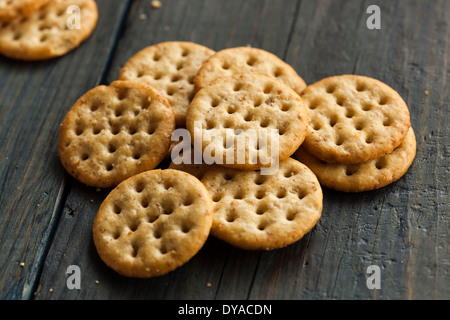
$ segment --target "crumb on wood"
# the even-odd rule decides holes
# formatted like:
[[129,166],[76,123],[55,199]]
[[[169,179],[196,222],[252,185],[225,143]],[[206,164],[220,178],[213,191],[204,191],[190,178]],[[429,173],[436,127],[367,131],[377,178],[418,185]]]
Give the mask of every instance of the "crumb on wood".
[[95,283],[98,284],[100,283],[99,280],[95,280]]
[[206,285],[207,287],[211,287],[212,285],[209,281]]
[[40,294],[41,287],[42,289],[42,284],[39,284],[38,288],[37,289],[34,293],[35,297],[36,296]]
[[25,263],[24,262],[20,262],[19,265],[20,267],[24,267],[25,265]]
[[161,5],[162,5],[160,1],[156,0],[153,0],[151,4],[153,8],[157,9],[161,7]]
[[427,90],[425,90],[424,93],[427,97],[429,95],[429,91]]

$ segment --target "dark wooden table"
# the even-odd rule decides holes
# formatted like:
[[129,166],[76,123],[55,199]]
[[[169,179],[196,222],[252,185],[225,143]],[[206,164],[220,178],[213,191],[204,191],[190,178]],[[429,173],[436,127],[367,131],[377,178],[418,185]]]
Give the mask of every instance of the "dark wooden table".
[[[148,1],[98,0],[100,18],[95,33],[81,47],[63,57],[43,62],[20,62],[0,57],[0,299],[415,299],[450,299],[450,214],[449,210],[450,148],[450,0],[403,0],[399,1],[321,0],[274,1],[268,0],[163,0],[161,9],[153,9]],[[261,252],[249,252],[237,249],[211,236],[200,252],[184,266],[162,277],[144,280],[124,278],[111,270],[99,259],[92,240],[92,223],[99,206],[109,191],[90,188],[70,178],[63,169],[57,155],[57,138],[60,123],[70,107],[85,92],[99,84],[108,84],[117,78],[120,67],[135,53],[146,46],[168,40],[186,40],[196,42],[217,50],[229,47],[250,45],[268,50],[291,64],[309,84],[331,75],[352,73],[373,77],[385,82],[398,91],[410,107],[412,124],[417,137],[417,156],[410,170],[398,181],[377,191],[354,194],[347,194],[324,189],[324,207],[322,216],[315,228],[300,241],[283,249]],[[365,10],[374,3],[381,8],[381,29],[369,30],[366,23],[370,15]],[[81,275],[81,289],[69,289],[66,285],[69,265],[79,266]],[[373,264],[380,268],[380,289],[369,289],[367,268]]]

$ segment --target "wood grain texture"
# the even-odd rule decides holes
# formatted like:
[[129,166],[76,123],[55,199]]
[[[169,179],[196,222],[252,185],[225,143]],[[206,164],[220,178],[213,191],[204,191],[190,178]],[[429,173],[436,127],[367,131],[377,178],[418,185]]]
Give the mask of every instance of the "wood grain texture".
[[[161,9],[153,9],[148,1],[123,1],[99,0],[100,20],[94,36],[75,51],[60,59],[39,63],[20,63],[0,58],[0,249],[0,298],[11,299],[450,299],[450,251],[449,160],[450,68],[449,64],[450,0],[361,1],[253,0],[163,1]],[[377,191],[349,194],[324,189],[324,211],[316,227],[300,241],[283,249],[260,252],[248,252],[234,248],[211,236],[202,250],[185,265],[162,277],[146,280],[125,278],[116,274],[99,259],[92,242],[92,225],[97,209],[109,191],[87,187],[65,175],[56,155],[56,142],[59,123],[72,103],[86,91],[100,83],[109,83],[115,80],[122,65],[135,53],[146,46],[166,40],[183,40],[196,42],[217,50],[229,47],[250,45],[268,50],[291,64],[308,84],[328,76],[349,73],[371,76],[385,82],[399,92],[410,108],[412,125],[417,136],[417,155],[412,167],[400,180]],[[368,30],[366,8],[374,3],[381,8],[381,30]],[[68,265],[79,265],[82,277],[80,290],[69,290],[66,286]],[[366,268],[377,264],[381,269],[381,290],[368,290]]]
[[33,63],[20,62],[0,57],[0,190],[0,241],[0,299],[32,299],[49,245],[58,221],[67,186],[64,171],[61,167],[55,146],[61,121],[75,100],[91,87],[100,82],[107,65],[119,25],[120,16],[124,6],[120,0],[114,8],[99,2],[99,7],[101,14],[99,24],[93,35],[77,49],[63,57],[43,62]]

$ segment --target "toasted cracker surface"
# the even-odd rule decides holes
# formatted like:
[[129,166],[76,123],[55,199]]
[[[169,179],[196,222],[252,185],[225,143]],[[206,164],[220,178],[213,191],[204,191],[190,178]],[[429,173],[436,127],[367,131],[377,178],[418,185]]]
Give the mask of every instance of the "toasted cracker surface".
[[275,55],[263,49],[247,47],[238,47],[234,48],[230,48],[219,51],[205,61],[194,80],[196,91],[211,84],[216,79],[221,77],[244,73],[256,73],[271,77],[286,84],[299,94],[306,86],[304,81],[291,66]]
[[106,198],[99,209],[93,225],[93,232],[94,244],[101,259],[111,268],[123,276],[145,278],[159,276],[171,271],[184,264],[200,250],[209,235],[212,224],[212,201],[207,191],[201,182],[193,176],[181,171],[168,169],[164,170],[152,170],[134,176],[119,184]]
[[339,191],[352,192],[360,192],[378,189],[387,185],[401,178],[405,174],[415,158],[416,150],[416,142],[414,133],[412,128],[410,128],[406,137],[400,145],[390,153],[374,160],[359,164],[350,165],[334,163],[326,163],[313,156],[301,147],[296,153],[296,158],[301,162],[308,166],[316,175],[322,185]]
[[[72,0],[68,1],[60,0],[53,0],[25,17],[6,22],[0,22],[0,53],[8,57],[21,60],[43,60],[61,56],[76,48],[91,35],[95,28],[98,18],[98,9],[95,1],[91,0]],[[68,18],[70,21],[70,16],[67,12],[68,7],[72,5],[77,6],[80,10],[80,23],[79,28],[68,29]]]
[[89,91],[78,100],[66,115],[61,125],[58,142],[58,151],[62,164],[70,174],[78,180],[88,185],[98,187],[112,187],[129,177],[144,171],[153,169],[164,159],[170,144],[170,138],[175,126],[173,111],[164,95],[157,90],[141,83],[130,81],[115,81],[109,86],[99,86]]
[[310,85],[302,92],[301,96],[308,109],[310,124],[306,138],[302,146],[315,157],[330,163],[356,164],[379,158],[385,154],[393,151],[404,139],[410,127],[410,115],[407,105],[397,92],[387,85],[375,79],[363,76],[353,75],[342,75],[327,78]]
[[322,209],[322,191],[316,176],[304,165],[292,158],[288,158],[280,163],[279,171],[273,175],[261,175],[260,171],[245,171],[217,166],[206,172],[201,180],[210,193],[214,203],[214,218],[211,233],[215,236],[239,248],[251,250],[265,250],[283,247],[293,243],[301,238],[314,227],[321,215]]
[[0,0],[0,21],[10,21],[19,18],[27,17],[26,16],[35,11],[41,7],[47,4],[50,0]]
[[185,127],[185,118],[188,106],[194,95],[194,77],[205,60],[216,52],[206,47],[192,42],[170,41],[156,44],[148,47],[140,51],[128,60],[121,70],[119,75],[119,79],[124,80],[135,80],[151,85],[164,93],[171,104],[175,114],[177,127]]
[[308,124],[308,114],[302,99],[288,86],[272,78],[257,74],[241,74],[232,76],[219,78],[211,85],[200,90],[196,95],[189,107],[186,119],[187,128],[192,136],[194,146],[199,140],[203,151],[213,150],[210,154],[215,157],[216,163],[235,168],[247,170],[253,170],[271,166],[276,158],[281,161],[294,153],[305,138]]

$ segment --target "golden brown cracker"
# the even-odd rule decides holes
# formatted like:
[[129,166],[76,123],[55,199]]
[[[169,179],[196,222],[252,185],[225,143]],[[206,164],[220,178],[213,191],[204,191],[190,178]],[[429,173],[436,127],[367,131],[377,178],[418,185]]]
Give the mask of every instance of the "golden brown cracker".
[[326,78],[309,86],[300,94],[308,109],[310,124],[307,135],[302,147],[316,157],[330,163],[356,164],[379,158],[385,154],[393,151],[404,139],[410,127],[410,115],[407,105],[397,92],[385,84],[375,79],[363,76],[351,75],[343,75]]
[[[288,86],[272,78],[257,74],[240,74],[234,76],[219,78],[211,85],[200,90],[196,95],[189,107],[186,119],[187,128],[192,136],[194,146],[198,143],[204,153],[211,149],[211,155],[216,158],[216,163],[231,167],[247,170],[255,170],[272,165],[276,158],[280,161],[292,155],[305,138],[308,124],[308,114],[302,99]],[[245,157],[241,151],[245,150]]]
[[0,0],[0,21],[10,21],[18,18],[22,18],[37,10],[48,3],[51,0]]
[[115,81],[109,86],[99,86],[91,90],[81,97],[68,112],[61,125],[58,142],[58,150],[61,161],[66,170],[76,179],[88,185],[98,187],[112,187],[135,174],[155,168],[165,156],[169,147],[171,135],[175,127],[173,111],[164,95],[157,90],[141,83],[130,81]]
[[293,243],[301,238],[314,227],[321,215],[323,194],[320,185],[315,175],[304,165],[292,158],[288,158],[280,163],[279,169],[275,175],[261,175],[261,171],[245,171],[217,166],[206,172],[202,179],[214,202],[214,216],[211,234],[239,248],[251,250],[267,250],[283,247]]
[[190,174],[176,170],[168,169],[164,170],[151,170],[134,176],[124,181],[111,191],[98,210],[93,226],[93,238],[98,254],[107,265],[120,274],[130,277],[146,278],[163,275],[181,266],[194,256],[201,248],[209,235],[212,222],[212,201],[207,191],[201,182]]
[[[91,35],[95,28],[98,18],[98,9],[95,1],[91,0],[72,0],[68,1],[60,0],[53,0],[44,6],[24,17],[5,22],[0,22],[0,53],[8,57],[21,60],[42,60],[57,57],[65,54],[79,46],[85,40]],[[71,20],[67,10],[70,5],[77,6],[80,10],[80,22],[79,27],[74,23],[76,19]],[[72,21],[70,24],[71,30],[68,25],[68,20]]]
[[410,128],[406,137],[400,145],[390,153],[374,160],[359,164],[350,165],[334,163],[326,163],[315,157],[306,151],[301,147],[296,153],[296,158],[310,168],[316,175],[322,185],[335,190],[349,192],[359,192],[373,190],[381,188],[399,179],[405,174],[415,158],[416,150],[416,142],[414,133],[412,128]]
[[245,73],[255,73],[264,75],[275,79],[286,84],[299,94],[307,86],[304,81],[291,66],[275,55],[263,49],[247,47],[237,47],[235,48],[228,48],[217,52],[208,59],[204,63],[198,72],[194,80],[196,92],[212,83],[215,79],[226,76]]
[[185,127],[185,118],[188,106],[194,95],[194,78],[203,62],[212,55],[214,51],[204,46],[192,42],[174,41],[167,41],[150,46],[140,51],[128,60],[121,70],[119,75],[119,79],[124,80],[133,80],[143,82],[152,86],[163,92],[171,104],[175,114],[176,122],[177,127]]

